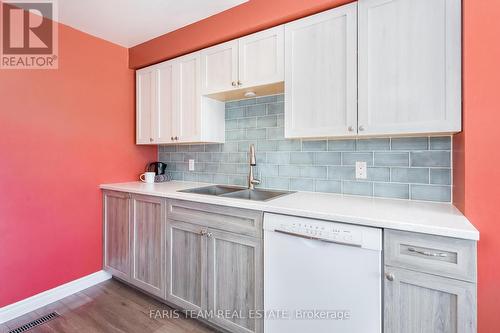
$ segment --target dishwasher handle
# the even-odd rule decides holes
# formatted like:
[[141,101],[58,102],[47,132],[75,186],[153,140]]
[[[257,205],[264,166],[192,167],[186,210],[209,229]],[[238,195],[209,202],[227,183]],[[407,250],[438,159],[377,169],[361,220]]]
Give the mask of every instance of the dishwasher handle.
[[348,243],[333,240],[322,238],[295,233],[282,230],[278,229],[274,229],[274,233],[275,232],[295,237],[304,238],[304,239],[313,240],[341,245],[348,246],[357,247],[361,248],[362,247],[360,244]]

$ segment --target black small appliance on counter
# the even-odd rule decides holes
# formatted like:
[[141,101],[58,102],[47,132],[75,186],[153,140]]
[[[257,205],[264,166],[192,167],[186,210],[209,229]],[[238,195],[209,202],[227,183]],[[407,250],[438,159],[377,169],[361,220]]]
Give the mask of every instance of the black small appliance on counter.
[[146,167],[146,172],[155,172],[156,175],[164,175],[167,167],[167,164],[162,162],[151,162],[153,163],[149,163]]

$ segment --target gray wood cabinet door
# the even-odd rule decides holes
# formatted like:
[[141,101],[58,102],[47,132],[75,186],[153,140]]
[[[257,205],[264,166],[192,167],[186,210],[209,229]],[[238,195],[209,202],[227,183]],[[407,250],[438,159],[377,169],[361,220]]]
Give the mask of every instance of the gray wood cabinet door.
[[387,266],[385,267],[384,328],[384,333],[471,333],[476,332],[476,308],[475,299],[476,289],[475,284],[458,280]]
[[206,267],[207,245],[206,228],[198,225],[188,223],[169,220],[167,224],[167,288],[166,299],[170,302],[184,309],[198,311],[206,309],[207,293],[206,285],[207,277]]
[[[211,321],[232,332],[263,332],[263,321],[255,318],[255,310],[263,310],[263,268],[261,239],[210,229],[207,234],[208,242],[208,310],[215,314]],[[223,316],[216,315],[223,312]]]
[[130,202],[128,193],[115,192],[111,191],[103,191],[103,198],[104,246],[104,269],[113,275],[124,280],[128,281],[130,276],[130,268],[129,237],[130,233],[129,226]]
[[166,248],[165,239],[166,211],[166,202],[164,198],[138,195],[131,195],[131,212],[130,227],[132,236],[130,241],[131,257],[131,283],[152,294],[165,299],[165,252]]

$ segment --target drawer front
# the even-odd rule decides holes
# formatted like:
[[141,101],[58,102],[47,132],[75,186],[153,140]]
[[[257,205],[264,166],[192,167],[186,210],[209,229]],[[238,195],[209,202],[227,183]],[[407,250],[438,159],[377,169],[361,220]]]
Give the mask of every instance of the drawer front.
[[416,233],[391,230],[386,229],[384,235],[385,235],[384,246],[384,256],[385,264],[390,266],[406,268],[428,273],[472,282],[476,282],[476,242],[474,241]]
[[260,211],[249,210],[223,206],[199,203],[195,202],[179,200],[172,200],[168,202],[167,219],[196,224],[212,228],[260,238],[262,237],[262,219],[263,213]]

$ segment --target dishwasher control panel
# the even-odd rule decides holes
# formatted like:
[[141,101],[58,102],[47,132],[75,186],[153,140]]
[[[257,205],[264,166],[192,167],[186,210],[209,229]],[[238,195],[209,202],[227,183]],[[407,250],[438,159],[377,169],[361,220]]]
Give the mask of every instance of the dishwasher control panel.
[[342,223],[298,217],[275,214],[270,213],[266,213],[264,219],[264,229],[267,231],[272,231],[293,236],[335,243],[358,246],[362,246],[367,243],[376,249],[381,248],[381,242],[376,240],[380,238],[381,233],[380,229]]
[[290,224],[282,223],[274,229],[277,231],[282,231],[303,236],[336,242],[355,244],[361,244],[362,240],[362,236],[360,232],[355,230],[351,230],[347,228],[340,227],[332,223],[325,223],[329,225],[325,225],[322,223],[313,223],[305,221],[295,222]]

